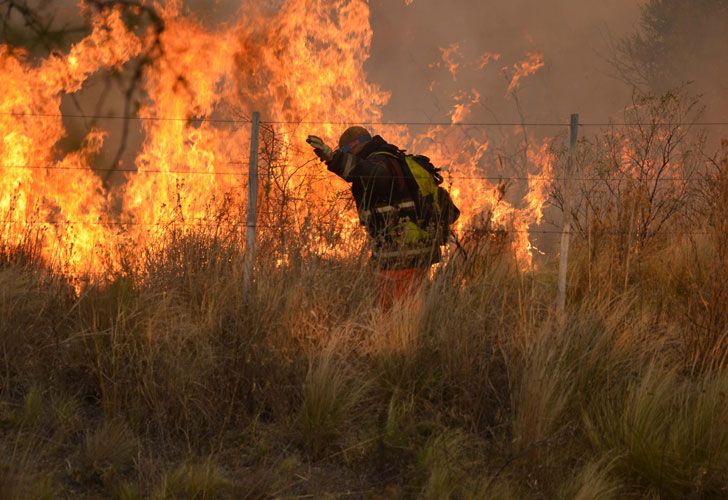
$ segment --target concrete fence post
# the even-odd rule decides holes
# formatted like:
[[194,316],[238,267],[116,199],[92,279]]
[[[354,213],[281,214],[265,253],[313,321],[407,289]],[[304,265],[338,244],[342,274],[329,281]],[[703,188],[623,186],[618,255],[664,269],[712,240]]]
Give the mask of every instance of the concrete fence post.
[[557,311],[559,316],[564,320],[566,297],[568,262],[571,229],[572,189],[572,179],[576,148],[578,138],[579,118],[579,114],[572,114],[570,126],[570,145],[566,164],[564,170],[563,195],[564,199],[563,214],[563,226],[560,251],[559,277],[558,290]]

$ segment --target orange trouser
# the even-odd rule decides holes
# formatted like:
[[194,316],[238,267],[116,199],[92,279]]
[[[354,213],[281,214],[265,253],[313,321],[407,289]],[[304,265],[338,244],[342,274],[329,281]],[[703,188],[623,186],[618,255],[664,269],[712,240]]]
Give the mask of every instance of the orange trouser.
[[429,268],[425,267],[403,269],[383,270],[379,270],[379,302],[381,307],[385,309],[391,308],[395,303],[415,294],[418,290],[427,276]]

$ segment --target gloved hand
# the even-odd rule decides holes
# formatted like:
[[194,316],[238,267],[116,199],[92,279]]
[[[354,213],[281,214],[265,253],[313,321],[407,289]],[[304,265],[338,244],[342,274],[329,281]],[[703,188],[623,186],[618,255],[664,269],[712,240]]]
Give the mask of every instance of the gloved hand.
[[314,152],[322,161],[326,162],[332,160],[333,156],[333,151],[329,146],[324,143],[322,139],[316,136],[311,135],[307,138],[306,142],[314,148]]

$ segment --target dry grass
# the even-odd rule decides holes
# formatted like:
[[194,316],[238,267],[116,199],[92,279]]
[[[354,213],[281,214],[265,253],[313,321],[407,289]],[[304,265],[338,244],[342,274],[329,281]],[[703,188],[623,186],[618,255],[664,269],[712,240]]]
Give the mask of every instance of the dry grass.
[[[7,458],[2,479],[8,498],[43,495],[43,491],[108,492],[118,498],[234,498],[249,490],[256,497],[353,491],[433,498],[521,498],[528,495],[567,498],[611,498],[623,495],[720,496],[728,493],[727,373],[722,349],[708,369],[695,370],[682,316],[664,314],[666,304],[677,303],[680,296],[645,296],[637,283],[605,302],[603,289],[573,297],[565,323],[552,315],[553,280],[547,265],[541,273],[524,274],[497,258],[464,281],[460,272],[442,273],[415,301],[384,312],[376,308],[371,287],[355,263],[312,261],[298,269],[282,269],[262,259],[253,294],[246,298],[240,288],[243,254],[211,249],[201,258],[198,245],[222,246],[222,242],[198,239],[176,243],[200,260],[193,266],[170,262],[142,275],[125,275],[108,284],[90,287],[74,298],[63,284],[39,270],[8,265],[1,269],[4,365],[0,442]],[[678,293],[650,261],[639,267],[642,282],[666,280],[665,294]]]
[[295,248],[296,259],[284,267],[264,246],[258,256],[253,290],[246,296],[241,288],[244,258],[236,239],[209,235],[175,235],[167,245],[145,252],[141,270],[125,272],[78,292],[32,259],[0,258],[0,498],[46,498],[50,496],[114,496],[118,498],[248,498],[342,495],[444,498],[515,498],[728,497],[728,393],[726,281],[725,212],[715,211],[704,240],[683,241],[654,237],[626,262],[621,249],[607,245],[596,250],[578,238],[575,244],[567,318],[554,316],[555,278],[554,262],[544,262],[538,272],[520,272],[504,249],[485,249],[466,264],[450,263],[414,301],[383,312],[375,306],[372,273],[358,258],[327,260]]

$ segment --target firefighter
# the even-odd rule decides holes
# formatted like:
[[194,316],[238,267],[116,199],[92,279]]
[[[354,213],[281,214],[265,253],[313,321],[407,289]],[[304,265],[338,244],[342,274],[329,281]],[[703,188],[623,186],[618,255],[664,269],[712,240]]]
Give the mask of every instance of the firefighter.
[[380,306],[386,308],[417,290],[426,278],[431,267],[440,261],[441,253],[436,226],[426,223],[423,216],[422,195],[411,170],[418,168],[416,163],[411,163],[403,151],[378,136],[372,136],[366,128],[356,126],[347,129],[340,137],[338,150],[333,150],[317,136],[309,136],[307,141],[314,149],[315,154],[327,165],[328,170],[350,183],[360,221],[373,241],[372,261],[378,270]]

